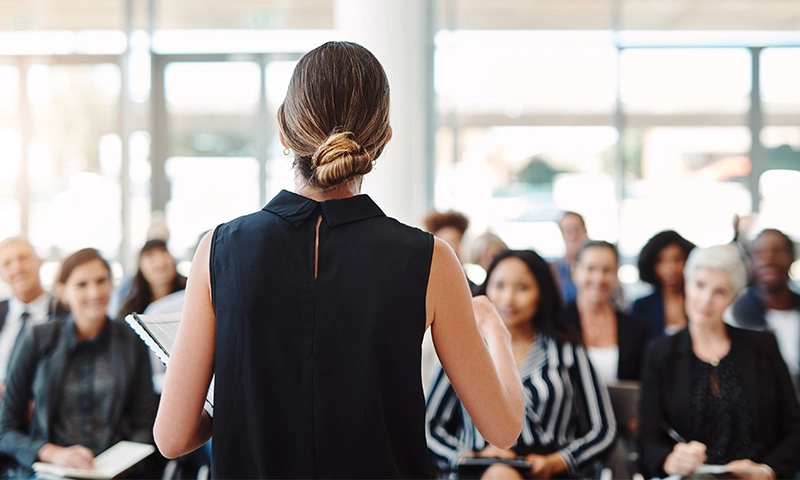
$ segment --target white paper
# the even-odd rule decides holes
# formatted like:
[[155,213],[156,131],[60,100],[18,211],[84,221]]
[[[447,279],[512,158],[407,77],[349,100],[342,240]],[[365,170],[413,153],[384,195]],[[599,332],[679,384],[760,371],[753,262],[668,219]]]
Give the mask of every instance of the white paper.
[[155,446],[147,444],[127,441],[121,441],[94,458],[94,469],[90,470],[71,468],[44,462],[34,462],[33,467],[37,474],[41,474],[62,477],[86,479],[112,479],[145,458],[155,451]]

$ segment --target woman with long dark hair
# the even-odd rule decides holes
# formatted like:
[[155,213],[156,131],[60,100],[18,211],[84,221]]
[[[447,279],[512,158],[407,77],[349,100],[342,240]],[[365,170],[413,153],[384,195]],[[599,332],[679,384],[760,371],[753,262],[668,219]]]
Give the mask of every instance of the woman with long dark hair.
[[[536,252],[524,250],[499,253],[490,265],[483,291],[494,304],[511,334],[515,361],[526,392],[526,417],[521,436],[513,448],[501,449],[489,444],[483,439],[464,410],[444,371],[440,371],[429,397],[427,407],[429,449],[441,473],[456,471],[470,476],[480,472],[486,478],[523,478],[574,477],[594,466],[613,445],[616,431],[613,411],[604,385],[596,375],[582,346],[580,336],[559,321],[561,305],[557,287],[549,265]],[[465,457],[482,457],[499,460],[483,472],[468,471],[461,465]],[[525,459],[531,466],[527,469],[516,469],[503,463],[501,459]]]
[[146,242],[140,252],[137,272],[133,278],[130,294],[125,298],[117,316],[122,317],[132,312],[143,313],[148,306],[155,301],[175,292],[185,289],[187,279],[177,271],[176,261],[168,251],[166,242],[159,239],[151,239]]

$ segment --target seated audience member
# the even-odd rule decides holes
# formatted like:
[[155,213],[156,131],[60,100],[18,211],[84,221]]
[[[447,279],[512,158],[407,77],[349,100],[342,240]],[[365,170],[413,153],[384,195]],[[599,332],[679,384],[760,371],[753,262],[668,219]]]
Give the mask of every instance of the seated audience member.
[[175,259],[171,256],[167,249],[167,244],[162,240],[154,239],[146,242],[140,251],[138,269],[133,279],[131,291],[125,299],[117,317],[123,317],[131,312],[143,313],[150,304],[175,292],[185,289],[187,278],[177,272]]
[[562,300],[564,304],[568,304],[575,299],[577,292],[576,286],[572,278],[572,270],[577,260],[578,254],[583,244],[589,240],[585,222],[582,216],[575,212],[568,211],[564,213],[559,220],[558,223],[565,246],[565,255],[560,259],[552,263],[552,267],[557,279]]
[[54,296],[44,290],[40,281],[39,273],[42,262],[29,241],[20,237],[12,237],[0,242],[0,277],[11,288],[12,298],[0,302],[0,400],[5,389],[5,380],[12,352],[17,348],[18,342],[33,326],[43,323],[53,316],[62,315],[67,312]]
[[674,231],[666,230],[656,234],[643,246],[638,259],[638,269],[641,280],[652,285],[654,291],[650,294],[634,301],[631,308],[631,314],[648,322],[651,332],[655,336],[674,334],[686,326],[683,271],[688,254],[694,248],[693,244]]
[[756,330],[769,330],[775,334],[783,358],[795,383],[796,390],[800,395],[800,295],[789,288],[789,271],[796,258],[793,242],[787,235],[777,229],[766,229],[759,233],[749,247],[752,271],[752,282],[735,300],[729,312],[732,318],[732,324],[739,327]]
[[462,256],[462,242],[465,234],[469,226],[469,219],[461,213],[452,210],[443,213],[434,211],[428,214],[424,220],[424,224],[426,231],[443,240],[453,249],[460,260]]
[[512,449],[504,450],[485,443],[463,408],[447,377],[441,368],[427,403],[428,439],[429,450],[441,472],[456,471],[459,460],[465,456],[503,459],[524,458],[532,465],[532,470],[520,471],[497,462],[482,474],[487,478],[548,478],[552,476],[575,476],[596,464],[613,445],[616,431],[613,413],[606,389],[594,371],[577,332],[571,331],[559,322],[560,303],[555,282],[548,264],[537,254],[531,251],[506,251],[497,256],[488,270],[485,293],[497,308],[512,337],[512,348],[524,387],[528,389],[525,420],[520,438]]
[[614,302],[614,296],[619,284],[617,275],[618,265],[618,253],[615,246],[605,241],[589,241],[579,250],[573,272],[577,290],[576,300],[567,305],[562,313],[562,321],[581,332],[582,338],[595,369],[606,382],[617,380],[640,380],[642,360],[644,356],[646,345],[651,335],[648,325],[641,319],[626,314],[616,308]]
[[734,472],[747,470],[746,478],[794,478],[800,467],[800,408],[774,335],[735,328],[723,323],[723,313],[746,283],[746,271],[736,247],[731,244],[692,250],[685,268],[687,328],[677,334],[654,341],[649,348],[644,370],[640,409],[640,441],[641,463],[645,476],[691,476],[702,463],[726,465]]
[[[157,405],[152,386],[150,363],[146,346],[125,323],[113,321],[105,315],[112,289],[111,271],[108,264],[95,249],[83,249],[64,259],[58,280],[62,297],[72,312],[63,318],[34,327],[24,338],[12,360],[5,397],[0,408],[0,451],[14,457],[20,465],[20,475],[30,475],[32,463],[39,461],[79,468],[91,468],[95,456],[123,439],[153,444],[152,431]],[[134,476],[148,476],[158,472],[134,470]],[[138,468],[143,468],[149,463],[145,461]]]
[[[480,266],[485,274],[495,256],[504,251],[509,250],[504,241],[498,236],[491,232],[487,231],[474,239],[470,244],[469,251],[469,256],[468,263]],[[474,296],[481,290],[481,285],[474,285],[471,289]]]
[[487,272],[495,256],[508,249],[507,245],[500,237],[493,233],[488,231],[472,240],[470,248],[470,263],[478,265]]

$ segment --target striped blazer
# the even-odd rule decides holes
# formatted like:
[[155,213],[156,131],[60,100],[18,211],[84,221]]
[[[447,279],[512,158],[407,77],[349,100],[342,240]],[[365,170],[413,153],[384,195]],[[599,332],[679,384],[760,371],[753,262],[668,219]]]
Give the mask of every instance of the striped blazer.
[[[560,452],[568,464],[568,474],[575,475],[598,459],[603,459],[613,446],[616,434],[616,423],[606,387],[595,373],[584,348],[568,343],[562,343],[539,334],[534,342],[521,368],[520,373],[526,397],[525,416],[522,432],[513,449],[520,457],[531,453],[544,454]],[[482,450],[486,444],[458,398],[444,371],[440,369],[428,398],[426,410],[428,448],[437,467],[443,472],[455,471],[458,460],[465,452]]]

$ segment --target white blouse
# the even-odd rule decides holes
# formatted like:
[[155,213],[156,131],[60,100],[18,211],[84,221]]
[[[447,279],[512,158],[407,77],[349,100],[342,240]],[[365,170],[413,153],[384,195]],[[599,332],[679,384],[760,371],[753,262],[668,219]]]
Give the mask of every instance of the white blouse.
[[593,367],[598,376],[603,379],[605,383],[611,383],[617,380],[619,357],[619,350],[618,346],[613,346],[609,347],[587,347],[587,352]]

